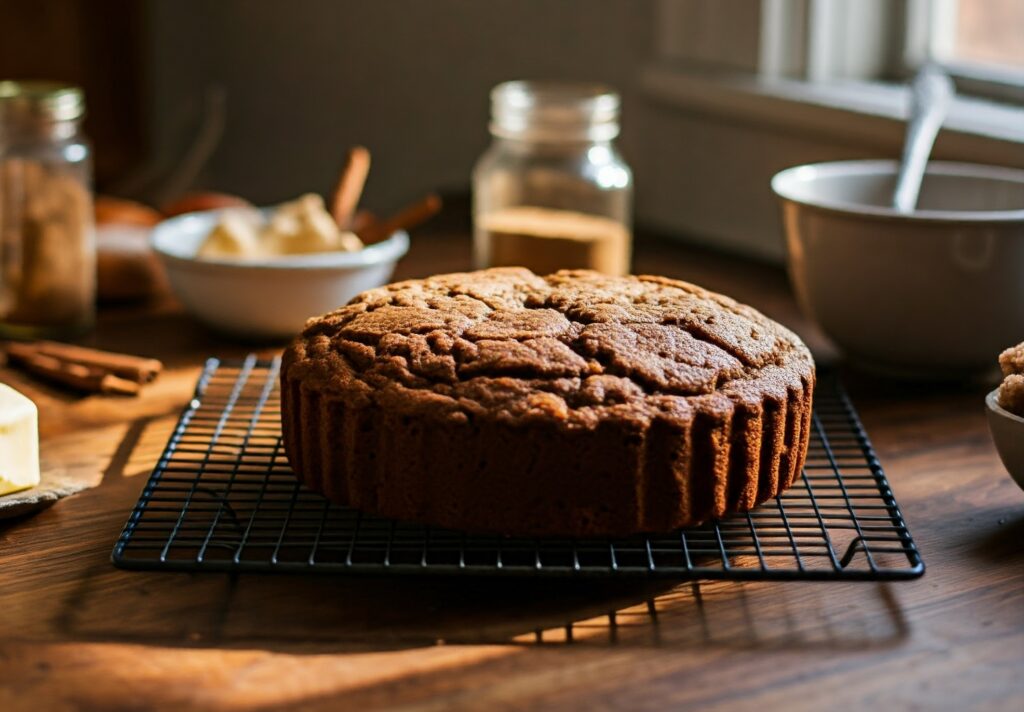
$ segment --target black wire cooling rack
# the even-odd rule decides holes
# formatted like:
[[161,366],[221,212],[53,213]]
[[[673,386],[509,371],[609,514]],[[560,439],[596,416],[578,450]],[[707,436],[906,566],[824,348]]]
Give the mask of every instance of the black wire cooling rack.
[[474,535],[374,517],[334,504],[299,485],[290,471],[281,443],[277,360],[261,361],[251,356],[241,363],[208,361],[193,398],[184,411],[113,551],[113,562],[122,568],[191,571],[569,576],[633,576],[749,580],[899,580],[920,577],[925,567],[857,416],[836,377],[823,375],[816,392],[810,448],[802,475],[789,491],[754,510],[701,526],[663,534],[611,539],[510,538]]

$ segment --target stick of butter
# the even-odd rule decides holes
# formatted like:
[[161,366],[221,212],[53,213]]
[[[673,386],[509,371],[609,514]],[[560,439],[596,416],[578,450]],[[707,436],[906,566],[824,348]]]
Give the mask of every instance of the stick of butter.
[[40,481],[40,472],[38,446],[38,421],[37,408],[31,400],[7,385],[0,383],[0,496],[26,489],[38,485]]

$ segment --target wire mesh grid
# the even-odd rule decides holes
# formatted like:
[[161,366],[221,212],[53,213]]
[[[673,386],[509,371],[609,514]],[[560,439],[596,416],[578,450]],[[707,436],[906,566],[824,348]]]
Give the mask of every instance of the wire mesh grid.
[[281,442],[278,385],[279,361],[250,357],[241,362],[208,361],[201,378],[113,551],[113,562],[122,568],[197,571],[404,573],[558,576],[629,576],[753,580],[896,580],[920,577],[925,568],[861,424],[837,378],[822,375],[816,394],[809,454],[801,476],[789,491],[751,511],[696,527],[663,534],[610,539],[511,538],[470,534],[380,518],[332,503],[299,485],[289,468]]

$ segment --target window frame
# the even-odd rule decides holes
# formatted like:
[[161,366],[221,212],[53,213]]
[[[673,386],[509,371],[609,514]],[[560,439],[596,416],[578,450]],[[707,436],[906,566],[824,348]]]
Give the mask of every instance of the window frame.
[[[906,80],[939,35],[923,32],[912,14],[924,0],[657,0],[654,17],[654,52],[637,76],[637,88],[646,101],[641,116],[647,131],[629,135],[631,156],[650,185],[659,186],[639,194],[638,213],[647,224],[710,246],[780,263],[786,252],[779,238],[776,207],[766,186],[773,172],[790,164],[844,158],[900,155],[911,97]],[[949,160],[1024,168],[1024,106],[984,100],[964,94],[955,97],[936,144],[936,157]],[[830,41],[820,14],[816,23],[811,8],[825,2],[833,12],[847,13],[831,23],[848,33],[846,44]],[[856,61],[857,35],[867,33],[879,43],[870,62]],[[726,209],[720,200],[722,195],[746,195],[745,210]],[[699,181],[680,169],[680,161],[689,161],[699,168]]]
[[905,82],[927,61],[935,61],[953,77],[959,90],[967,95],[1024,106],[1024,73],[953,59],[958,0],[758,0],[743,2],[708,2],[704,0],[659,0],[656,49],[660,58],[691,70],[750,72],[762,78],[814,81]]
[[1024,107],[1024,72],[1019,73],[1003,70],[1000,66],[969,62],[941,61],[937,63],[953,78],[957,91],[963,94],[993,101]]
[[1001,65],[973,62],[955,59],[954,51],[958,7],[960,0],[908,0],[905,17],[905,30],[903,59],[899,74],[900,79],[909,79],[924,62],[931,60],[941,67],[953,78],[958,91],[965,95],[1024,107],[1024,68],[1016,72]]

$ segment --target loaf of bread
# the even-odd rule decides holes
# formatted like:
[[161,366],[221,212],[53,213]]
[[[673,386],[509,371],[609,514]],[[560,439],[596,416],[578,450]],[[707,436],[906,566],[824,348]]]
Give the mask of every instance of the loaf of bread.
[[335,501],[372,513],[449,528],[514,535],[605,536],[668,531],[753,507],[789,487],[802,469],[808,443],[815,372],[811,354],[796,335],[751,308],[688,283],[653,276],[611,277],[588,271],[563,271],[543,278],[521,268],[501,268],[397,283],[363,293],[346,306],[311,321],[285,354],[282,367],[282,415],[284,443],[291,466],[302,483]]

